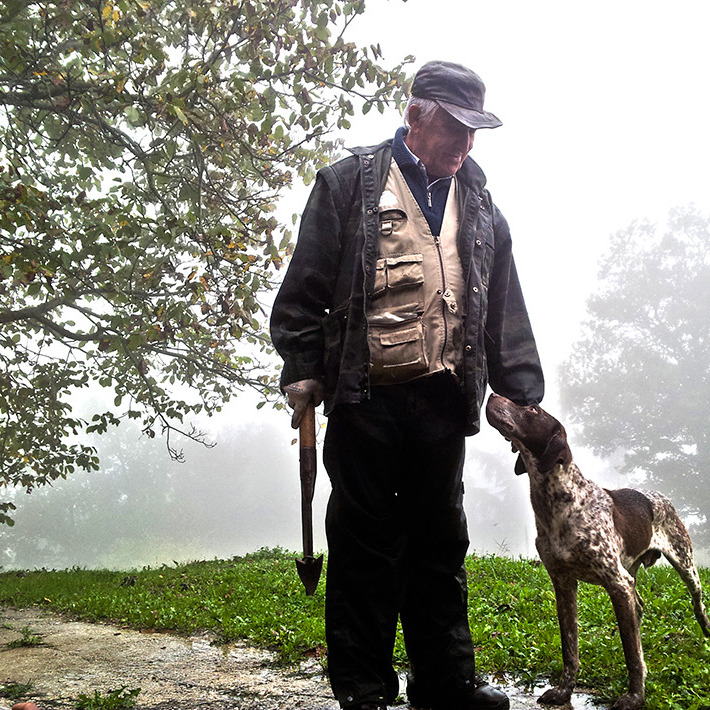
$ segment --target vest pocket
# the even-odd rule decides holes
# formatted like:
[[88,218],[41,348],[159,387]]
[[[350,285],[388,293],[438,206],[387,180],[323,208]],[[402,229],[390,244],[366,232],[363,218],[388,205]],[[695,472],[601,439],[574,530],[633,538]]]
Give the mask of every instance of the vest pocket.
[[428,372],[428,362],[424,346],[424,334],[421,314],[411,312],[396,314],[389,312],[374,314],[369,318],[370,376],[372,384],[389,384],[406,381]]
[[424,284],[423,254],[404,254],[406,255],[392,256],[378,259],[376,263],[376,270],[373,297],[383,294],[388,289],[394,290],[411,287],[418,287]]
[[384,209],[380,208],[379,219],[380,217],[380,235],[383,237],[389,237],[394,233],[401,231],[403,225],[406,224],[407,216],[405,212],[400,209]]

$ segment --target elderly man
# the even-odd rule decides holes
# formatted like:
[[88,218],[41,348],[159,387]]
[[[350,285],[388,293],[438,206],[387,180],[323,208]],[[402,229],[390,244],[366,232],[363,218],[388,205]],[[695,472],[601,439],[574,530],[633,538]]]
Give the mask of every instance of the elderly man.
[[353,149],[351,156],[321,170],[305,210],[294,255],[274,305],[271,324],[273,341],[284,362],[281,384],[294,410],[292,425],[297,427],[307,403],[324,401],[328,422],[323,457],[332,485],[326,520],[329,549],[326,600],[329,681],[341,706],[353,710],[382,710],[398,696],[398,678],[391,661],[398,618],[401,622],[410,668],[406,692],[412,707],[436,710],[503,710],[510,705],[504,693],[484,682],[477,672],[468,621],[465,556],[469,543],[463,505],[464,438],[478,431],[480,411],[487,385],[519,404],[539,403],[543,395],[543,377],[513,259],[508,225],[486,191],[484,173],[468,155],[477,129],[501,126],[499,119],[483,109],[485,86],[468,68],[447,62],[429,62],[415,75],[404,123],[393,139],[374,147]]

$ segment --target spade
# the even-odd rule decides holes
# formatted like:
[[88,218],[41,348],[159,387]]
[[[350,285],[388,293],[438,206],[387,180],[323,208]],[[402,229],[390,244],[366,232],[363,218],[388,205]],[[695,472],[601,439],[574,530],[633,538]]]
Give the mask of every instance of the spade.
[[313,536],[312,503],[314,494],[316,475],[315,416],[315,409],[312,403],[307,406],[300,424],[299,436],[300,440],[300,470],[303,552],[303,559],[296,559],[297,571],[304,586],[306,595],[313,595],[318,585],[323,563],[323,556],[313,557]]

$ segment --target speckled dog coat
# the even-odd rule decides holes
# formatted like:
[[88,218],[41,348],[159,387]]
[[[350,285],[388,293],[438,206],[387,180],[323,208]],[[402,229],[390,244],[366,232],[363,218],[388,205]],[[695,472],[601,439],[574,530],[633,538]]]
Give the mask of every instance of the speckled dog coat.
[[521,407],[503,397],[491,394],[487,407],[487,420],[520,451],[529,472],[531,498],[537,529],[536,547],[554,585],[560,629],[564,668],[559,684],[542,695],[540,703],[563,704],[570,700],[579,667],[577,610],[577,582],[582,581],[603,586],[610,596],[617,619],[629,676],[629,690],[614,703],[613,710],[636,710],[644,704],[646,671],[639,631],[643,604],[636,589],[636,574],[641,565],[650,566],[663,554],[679,574],[691,593],[694,613],[705,635],[710,637],[710,623],[703,604],[701,585],[693,559],[692,544],[687,531],[670,501],[660,493],[630,489],[606,490],[584,477],[573,460],[564,428],[555,418],[537,406]]

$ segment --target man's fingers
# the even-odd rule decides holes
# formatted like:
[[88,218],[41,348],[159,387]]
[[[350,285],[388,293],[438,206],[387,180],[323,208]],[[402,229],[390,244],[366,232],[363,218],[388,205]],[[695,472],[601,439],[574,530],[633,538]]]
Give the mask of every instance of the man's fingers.
[[293,429],[298,429],[300,425],[302,419],[306,408],[306,401],[302,400],[298,400],[297,402],[293,404],[289,403],[294,409],[291,420],[291,425]]
[[293,429],[298,429],[307,404],[310,400],[310,395],[308,392],[300,391],[288,391],[288,404],[293,410],[291,425]]
[[283,389],[287,395],[288,405],[294,410],[292,415],[291,426],[295,429],[299,428],[302,419],[306,408],[309,403],[313,403],[316,408],[323,400],[323,389],[321,384],[318,380],[312,379],[299,381],[288,385]]

